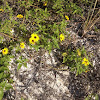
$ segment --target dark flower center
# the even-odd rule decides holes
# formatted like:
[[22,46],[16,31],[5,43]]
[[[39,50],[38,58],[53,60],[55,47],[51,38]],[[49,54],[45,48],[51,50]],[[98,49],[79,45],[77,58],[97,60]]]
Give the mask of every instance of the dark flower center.
[[34,42],[34,40],[31,41]]
[[86,64],[88,61],[85,61]]
[[33,37],[36,38],[36,36]]

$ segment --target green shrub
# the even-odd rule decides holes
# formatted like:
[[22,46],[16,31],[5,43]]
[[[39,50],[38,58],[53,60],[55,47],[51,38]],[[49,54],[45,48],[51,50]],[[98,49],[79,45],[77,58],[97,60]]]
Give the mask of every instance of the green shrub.
[[71,51],[73,50],[69,49],[65,52],[62,54],[63,58],[63,62],[62,63],[69,67],[71,71],[75,71],[76,73],[76,75],[78,75],[84,72],[88,72],[90,70],[88,68],[90,64],[90,62],[86,53],[85,49],[84,48],[82,49],[78,49]]
[[2,55],[0,52],[0,100],[2,100],[2,99],[4,92],[5,91],[11,89],[9,88],[13,88],[12,87],[11,83],[14,81],[10,78],[10,72],[8,67],[10,59],[11,58],[13,58],[9,55]]

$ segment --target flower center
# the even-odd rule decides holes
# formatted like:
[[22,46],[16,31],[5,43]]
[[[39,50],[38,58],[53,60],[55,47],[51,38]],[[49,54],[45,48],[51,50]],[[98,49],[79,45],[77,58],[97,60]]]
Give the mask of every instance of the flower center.
[[88,62],[89,61],[85,61],[86,65]]
[[34,40],[31,41],[34,42]]
[[36,36],[33,37],[36,38]]

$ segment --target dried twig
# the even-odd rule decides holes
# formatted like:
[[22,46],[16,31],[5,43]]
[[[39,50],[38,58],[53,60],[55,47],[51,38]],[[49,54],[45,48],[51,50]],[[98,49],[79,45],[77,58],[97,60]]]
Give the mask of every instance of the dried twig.
[[15,38],[12,36],[10,36],[4,33],[0,33],[1,34],[4,36],[17,40],[17,38]]

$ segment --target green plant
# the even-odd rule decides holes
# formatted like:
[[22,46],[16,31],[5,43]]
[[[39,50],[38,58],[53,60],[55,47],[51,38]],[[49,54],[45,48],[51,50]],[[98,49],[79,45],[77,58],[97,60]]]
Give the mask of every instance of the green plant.
[[24,58],[21,56],[20,55],[19,60],[16,60],[16,64],[18,64],[17,70],[19,70],[20,69],[22,65],[27,68],[27,63],[28,59]]
[[71,71],[75,71],[76,73],[76,77],[79,73],[80,74],[84,72],[86,72],[90,69],[88,69],[90,63],[87,56],[85,49],[83,48],[84,49],[79,49],[71,51],[73,50],[69,49],[64,53],[62,54],[63,58],[63,62],[62,63],[69,67]]
[[4,92],[5,91],[6,91],[12,88],[12,87],[11,83],[14,81],[10,78],[10,72],[8,67],[9,65],[10,58],[13,58],[9,55],[5,55],[3,56],[0,52],[0,100],[2,100]]
[[92,94],[88,95],[85,99],[86,100],[99,100],[99,98],[98,94]]

